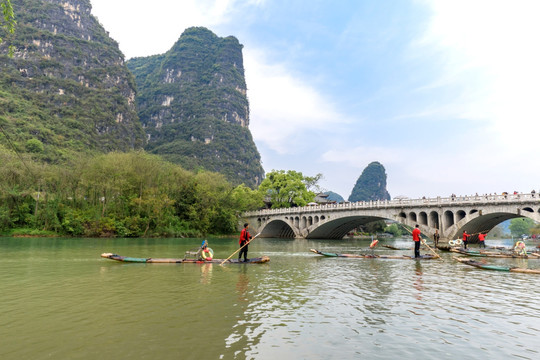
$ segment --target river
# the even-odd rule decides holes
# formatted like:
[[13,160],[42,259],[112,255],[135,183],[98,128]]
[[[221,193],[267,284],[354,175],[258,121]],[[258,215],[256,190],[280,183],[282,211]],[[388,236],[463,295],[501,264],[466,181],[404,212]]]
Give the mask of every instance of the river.
[[[370,241],[254,239],[249,251],[249,257],[268,255],[272,261],[266,264],[156,264],[122,263],[101,258],[100,253],[109,252],[136,257],[183,257],[185,251],[199,246],[201,239],[126,239],[0,238],[0,320],[0,359],[358,359],[450,359],[463,358],[486,359],[540,359],[540,308],[539,275],[480,270],[454,261],[451,253],[442,253],[442,260],[401,260],[324,258],[310,252],[311,248],[334,252],[365,252]],[[207,239],[217,258],[225,258],[237,249],[237,239]],[[540,269],[540,260],[490,259],[492,263]],[[376,253],[409,254],[413,251],[395,251],[379,248]],[[412,244],[399,239],[380,242],[400,246]],[[487,245],[500,245],[506,241],[487,241]]]

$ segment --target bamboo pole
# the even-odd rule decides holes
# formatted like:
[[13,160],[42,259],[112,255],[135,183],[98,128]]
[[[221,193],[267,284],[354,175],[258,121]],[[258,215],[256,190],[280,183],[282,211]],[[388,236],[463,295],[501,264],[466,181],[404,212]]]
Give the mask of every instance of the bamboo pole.
[[231,258],[237,253],[244,247],[246,246],[257,237],[261,234],[259,233],[258,233],[242,246],[233,253],[226,259],[222,262],[220,263],[220,267],[221,266]]

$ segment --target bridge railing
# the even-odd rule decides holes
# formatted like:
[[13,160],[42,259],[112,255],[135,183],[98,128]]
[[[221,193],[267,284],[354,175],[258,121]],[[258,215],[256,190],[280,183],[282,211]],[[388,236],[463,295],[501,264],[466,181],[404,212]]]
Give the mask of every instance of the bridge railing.
[[247,216],[255,216],[285,214],[291,214],[311,212],[364,209],[399,208],[403,207],[442,206],[449,205],[447,206],[498,203],[518,203],[536,201],[540,202],[540,194],[530,193],[531,194],[519,193],[518,194],[484,195],[462,196],[439,197],[433,198],[409,199],[381,200],[362,202],[345,202],[341,203],[312,205],[301,207],[270,209],[266,209],[248,212],[243,215]]

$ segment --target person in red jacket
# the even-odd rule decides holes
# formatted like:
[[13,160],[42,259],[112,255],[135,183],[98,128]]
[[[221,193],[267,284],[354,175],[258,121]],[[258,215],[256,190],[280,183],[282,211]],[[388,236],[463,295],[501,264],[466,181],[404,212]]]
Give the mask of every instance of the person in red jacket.
[[420,256],[420,251],[419,253],[420,248],[421,238],[421,232],[417,223],[416,226],[414,230],[412,232],[412,237],[415,244],[414,252],[414,256],[415,258],[419,258]]
[[464,248],[467,249],[468,242],[468,238],[472,235],[469,234],[465,231],[463,231],[463,239],[462,237]]
[[483,233],[479,233],[478,236],[479,247],[484,248],[485,248],[485,238],[487,234]]
[[249,243],[252,238],[248,230],[250,224],[246,223],[245,223],[240,235],[239,244],[241,248],[239,255],[238,260],[241,261],[242,253],[244,256],[244,262],[247,262],[248,246]]

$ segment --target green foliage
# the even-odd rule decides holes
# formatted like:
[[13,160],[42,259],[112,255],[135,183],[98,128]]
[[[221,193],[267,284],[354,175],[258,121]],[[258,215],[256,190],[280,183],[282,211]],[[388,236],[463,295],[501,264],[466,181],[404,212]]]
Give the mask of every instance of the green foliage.
[[396,224],[391,224],[384,229],[384,232],[389,233],[394,235],[394,237],[399,237],[403,235],[403,232],[400,227]]
[[378,162],[372,162],[366,167],[357,181],[348,200],[352,202],[361,201],[390,200],[390,195],[386,189],[386,182],[387,176],[383,165]]
[[531,235],[535,235],[537,238],[540,234],[540,224],[536,223],[535,223],[533,227],[530,229],[530,233]]
[[366,224],[363,227],[366,232],[370,234],[375,234],[380,233],[385,231],[386,227],[386,223],[382,220],[378,220]]
[[528,218],[515,218],[510,221],[509,229],[512,235],[515,236],[520,236],[524,234],[527,235],[531,234],[531,228],[535,227],[535,223],[532,219]]
[[274,170],[268,173],[259,187],[259,191],[266,201],[270,202],[272,208],[284,208],[307,205],[307,203],[312,201],[317,194],[307,189],[308,184],[313,185],[313,177],[306,177],[300,172],[292,170],[285,171],[283,170]]
[[[0,0],[0,7],[2,11],[2,15],[0,18],[0,45],[4,40],[4,34],[9,36],[15,33],[15,28],[16,22],[14,13],[12,5],[10,0]],[[12,57],[15,49],[13,45],[9,45],[9,56]]]
[[35,153],[41,153],[44,151],[44,147],[42,142],[37,139],[30,139],[26,141],[26,143],[25,147],[28,152]]
[[67,166],[42,164],[24,156],[22,160],[12,152],[0,146],[0,176],[3,180],[0,184],[0,231],[7,233],[19,228],[37,229],[63,235],[96,237],[107,236],[137,237],[142,236],[200,236],[206,234],[228,234],[236,232],[239,215],[245,211],[259,208],[262,202],[259,193],[242,185],[234,187],[222,174],[207,172],[192,173],[157,156],[141,152],[122,153],[118,152],[77,159]]

